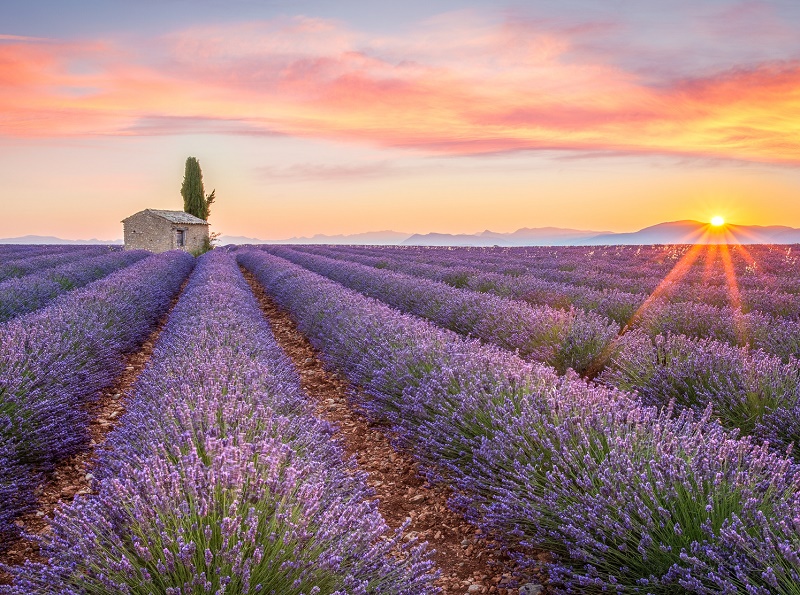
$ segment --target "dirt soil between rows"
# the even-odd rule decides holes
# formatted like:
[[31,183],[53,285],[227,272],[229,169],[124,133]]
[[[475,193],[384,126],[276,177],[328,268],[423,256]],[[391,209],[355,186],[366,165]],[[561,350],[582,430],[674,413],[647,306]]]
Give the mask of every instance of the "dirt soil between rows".
[[[337,437],[348,455],[354,456],[360,469],[368,473],[368,483],[374,488],[381,513],[389,526],[398,529],[409,518],[411,522],[406,531],[405,539],[416,537],[421,541],[427,541],[435,550],[433,558],[442,575],[436,583],[444,594],[487,593],[502,595],[517,595],[520,590],[507,586],[514,574],[515,566],[495,543],[481,534],[480,530],[465,521],[462,515],[448,508],[447,503],[453,491],[442,485],[429,485],[419,471],[418,465],[409,453],[394,450],[388,428],[372,424],[352,406],[350,397],[355,389],[344,377],[326,368],[318,352],[298,329],[288,312],[280,308],[249,271],[242,267],[242,271],[256,296],[280,346],[292,360],[300,373],[302,388],[316,406],[317,415],[337,425]],[[547,578],[541,576],[526,579],[544,585]]]
[[[37,504],[34,510],[21,516],[15,521],[25,535],[46,535],[50,530],[50,522],[58,505],[71,503],[77,495],[91,494],[93,476],[92,471],[95,465],[98,451],[125,411],[125,399],[139,374],[150,359],[157,339],[166,324],[170,314],[189,280],[187,279],[173,298],[167,312],[159,320],[156,326],[138,350],[125,356],[123,370],[112,386],[101,392],[96,401],[89,405],[91,420],[89,428],[90,442],[87,449],[68,458],[58,464],[55,469],[47,474],[43,483],[37,490]],[[4,553],[0,555],[0,562],[12,566],[21,565],[27,560],[38,562],[48,561],[40,554],[38,543],[22,536]],[[0,584],[10,584],[12,579],[8,573],[0,571]]]

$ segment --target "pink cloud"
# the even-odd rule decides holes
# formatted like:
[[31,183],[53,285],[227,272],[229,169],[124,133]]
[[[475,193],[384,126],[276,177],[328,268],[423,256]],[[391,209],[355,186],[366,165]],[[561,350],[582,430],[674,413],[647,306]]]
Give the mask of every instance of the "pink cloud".
[[[158,39],[124,43],[41,43],[12,39],[0,44],[0,105],[3,109],[0,133],[10,137],[109,134],[178,134],[191,130],[228,134],[283,134],[412,149],[425,153],[454,154],[555,149],[588,152],[654,153],[792,163],[800,163],[800,64],[793,62],[772,62],[654,86],[600,55],[592,57],[580,45],[614,31],[614,23],[587,23],[567,27],[519,19],[487,24],[468,12],[434,18],[406,36],[374,37],[334,22],[303,18],[184,30]],[[85,66],[77,72],[70,66],[78,60]]]

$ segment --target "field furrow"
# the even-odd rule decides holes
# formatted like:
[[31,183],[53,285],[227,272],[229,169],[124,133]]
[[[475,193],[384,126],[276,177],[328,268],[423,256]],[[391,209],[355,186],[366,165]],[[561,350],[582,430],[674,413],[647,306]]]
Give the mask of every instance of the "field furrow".
[[60,295],[81,287],[131,265],[148,256],[148,251],[117,251],[92,257],[82,258],[76,262],[72,262],[65,265],[49,267],[24,276],[10,279],[0,283],[0,322],[4,322],[17,316],[39,309]]
[[326,368],[319,354],[299,331],[287,312],[281,309],[256,281],[252,274],[244,270],[244,274],[255,294],[280,346],[292,360],[300,375],[302,389],[316,405],[316,414],[338,427],[335,437],[341,441],[346,454],[355,457],[359,469],[367,473],[369,485],[375,489],[379,511],[394,530],[404,527],[404,535],[430,542],[435,549],[432,557],[442,575],[436,582],[445,594],[461,594],[472,585],[475,593],[507,593],[514,566],[511,560],[482,535],[482,531],[446,506],[453,495],[451,487],[444,484],[429,484],[421,474],[418,464],[409,453],[394,448],[386,426],[369,422],[366,416],[356,411],[350,401],[355,388],[343,377]]
[[149,257],[90,286],[64,295],[51,305],[0,326],[0,497],[0,549],[6,549],[20,529],[13,521],[35,505],[35,492],[43,479],[42,474],[52,470],[60,461],[86,449],[90,442],[88,406],[110,385],[121,371],[125,354],[138,350],[168,307],[171,299],[193,266],[193,260],[188,254],[172,252]]
[[[57,463],[54,469],[46,474],[37,490],[36,503],[31,510],[20,516],[14,523],[21,529],[22,535],[43,535],[51,530],[50,525],[56,508],[70,503],[78,495],[90,494],[98,455],[111,431],[117,426],[125,410],[127,397],[137,377],[151,357],[155,343],[187,282],[185,280],[180,290],[173,296],[169,309],[162,315],[155,328],[137,351],[125,355],[122,370],[111,385],[103,390],[96,401],[88,403],[90,443],[87,449]],[[4,552],[0,552],[0,563],[12,566],[18,566],[26,561],[47,562],[39,553],[39,543],[29,538],[20,537]],[[11,584],[11,576],[6,572],[0,571],[0,584]]]
[[[693,339],[673,334],[650,336],[635,329],[624,333],[617,326],[590,312],[560,310],[546,306],[535,307],[518,301],[450,286],[446,284],[407,275],[280,248],[269,250],[313,271],[398,309],[430,320],[440,326],[516,353],[525,359],[550,365],[561,374],[571,369],[602,384],[637,393],[644,404],[659,406],[673,405],[703,415],[711,405],[713,416],[726,427],[768,441],[781,452],[800,438],[800,371],[793,358],[786,362],[776,356],[708,339]],[[794,343],[800,340],[789,325],[782,336]]]
[[298,374],[276,343],[255,299],[232,258],[220,251],[203,256],[154,347],[153,355],[135,383],[122,420],[111,433],[99,462],[92,495],[80,496],[57,513],[51,534],[38,539],[49,563],[28,563],[13,570],[14,584],[6,593],[234,593],[423,595],[431,592],[431,566],[423,546],[402,541],[402,534],[389,529],[378,512],[363,475],[331,439],[332,427],[315,416],[300,388]]
[[[372,418],[391,425],[399,440],[425,468],[429,478],[456,486],[456,502],[480,528],[511,547],[524,573],[545,565],[552,585],[561,592],[676,593],[794,593],[798,577],[796,529],[783,521],[800,514],[797,474],[794,464],[745,438],[741,440],[707,418],[643,405],[628,394],[588,384],[573,376],[558,377],[552,369],[527,363],[511,353],[470,340],[400,312],[291,263],[259,251],[240,251],[238,258],[297,323],[325,359],[363,389],[363,407]],[[545,548],[553,557],[543,562],[529,552]]]

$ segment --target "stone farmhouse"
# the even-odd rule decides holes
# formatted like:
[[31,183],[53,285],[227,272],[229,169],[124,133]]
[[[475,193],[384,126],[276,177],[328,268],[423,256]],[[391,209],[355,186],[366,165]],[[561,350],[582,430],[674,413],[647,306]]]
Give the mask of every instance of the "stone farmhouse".
[[182,211],[146,209],[121,220],[124,226],[124,250],[142,249],[157,253],[176,249],[192,252],[201,249],[204,243],[209,237],[209,226],[208,222]]

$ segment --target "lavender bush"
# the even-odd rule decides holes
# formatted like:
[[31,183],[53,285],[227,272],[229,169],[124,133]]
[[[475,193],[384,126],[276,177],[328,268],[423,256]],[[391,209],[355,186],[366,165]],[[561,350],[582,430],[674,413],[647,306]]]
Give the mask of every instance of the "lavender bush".
[[522,361],[517,356],[437,328],[417,318],[405,315],[280,259],[257,251],[240,251],[238,258],[287,310],[327,360],[364,388],[368,413],[393,425],[403,443],[426,467],[431,478],[457,485],[456,505],[516,552],[524,567],[541,563],[529,554],[531,548],[546,548],[555,558],[547,567],[555,587],[563,593],[797,593],[790,579],[800,572],[796,518],[800,518],[799,478],[792,462],[765,448],[729,433],[709,417],[645,406],[626,393],[611,390]]
[[61,266],[52,266],[37,272],[33,272],[23,277],[12,278],[0,283],[0,323],[14,317],[40,308],[62,293],[81,287],[104,276],[135,263],[149,255],[147,251],[137,250],[135,251],[115,251],[97,256],[84,258]]
[[19,277],[38,272],[49,268],[66,264],[82,259],[98,256],[120,250],[105,246],[82,246],[78,247],[56,246],[49,247],[35,246],[27,246],[18,251],[7,251],[0,255],[0,281],[15,277]]
[[377,271],[364,266],[296,252],[280,248],[270,248],[274,252],[360,292],[383,301],[402,310],[430,319],[440,325],[520,353],[523,357],[547,363],[563,373],[570,368],[582,373],[588,371],[602,354],[613,347],[613,342],[619,331],[619,326],[593,314],[575,310],[565,311],[545,306],[535,307],[516,301],[470,291],[462,291],[443,284],[387,271]]
[[800,440],[800,370],[795,360],[785,364],[778,357],[709,340],[694,340],[681,335],[658,336],[653,340],[641,333],[633,332],[626,335],[620,343],[620,348],[598,380],[602,383],[626,390],[635,390],[645,404],[662,405],[671,402],[700,414],[711,405],[715,416],[727,427],[740,429],[746,434],[769,441],[778,448],[783,449]]
[[34,489],[38,483],[39,478],[31,467],[18,461],[16,455],[16,446],[9,436],[8,420],[4,420],[3,424],[0,428],[0,469],[0,552],[4,551],[18,531],[14,521],[18,515],[31,510],[35,503]]
[[2,244],[0,247],[0,262],[4,263],[13,260],[22,259],[49,253],[66,252],[75,248],[71,246],[59,245],[39,245],[17,244]]
[[[800,313],[800,296],[755,289],[741,293],[741,310],[731,307],[731,290],[726,286],[690,285],[688,290],[681,285],[649,300],[646,293],[624,293],[611,280],[601,289],[543,279],[531,275],[517,276],[477,269],[462,253],[458,256],[435,251],[423,262],[417,262],[405,255],[391,258],[391,249],[374,250],[382,256],[364,257],[365,249],[321,248],[280,248],[277,254],[292,259],[291,254],[299,251],[350,261],[446,283],[456,287],[490,293],[523,301],[539,306],[590,311],[623,326],[631,324],[653,336],[670,333],[699,338],[710,338],[735,345],[749,345],[780,356],[786,361],[791,356],[800,355],[800,325],[796,320]],[[646,302],[646,307],[636,314]],[[762,305],[756,309],[755,302]]]
[[50,560],[50,565],[29,564],[15,571],[15,586],[6,593],[224,593],[337,594],[431,594],[431,567],[421,545],[401,544],[400,534],[390,532],[380,516],[365,479],[331,439],[332,427],[313,416],[300,390],[298,374],[276,344],[256,302],[231,256],[216,250],[204,256],[157,343],[151,361],[136,382],[126,414],[110,436],[98,470],[97,495],[79,499],[56,515],[52,537],[40,540]]
[[797,263],[796,246],[761,245],[757,246],[733,246],[720,250],[719,246],[656,245],[652,246],[532,247],[506,248],[472,248],[396,246],[390,247],[335,247],[337,252],[343,251],[352,254],[368,253],[378,255],[390,262],[392,258],[446,267],[469,274],[496,273],[515,278],[529,276],[553,282],[599,289],[613,289],[647,295],[651,294],[678,264],[682,273],[670,282],[663,295],[671,301],[701,301],[720,306],[730,304],[729,279],[725,260],[729,260],[744,302],[748,301],[749,293],[755,291],[778,292],[787,297],[797,294],[800,287],[794,271]]
[[[631,317],[617,319],[613,308],[606,311],[606,299],[612,295],[636,309],[670,272],[673,266],[686,255],[688,246],[669,246],[582,248],[575,247],[494,249],[409,247],[295,246],[291,248],[445,282],[451,285],[486,291],[559,307],[573,306],[601,311],[623,324]],[[768,246],[748,247],[760,264],[736,254],[736,247],[729,252],[740,290],[739,295],[743,312],[758,311],[765,314],[795,318],[800,314],[800,298],[794,272],[795,258],[788,257],[792,247]],[[732,304],[732,295],[720,261],[712,262],[719,256],[713,247],[694,252],[698,258],[679,281],[662,287],[660,303],[698,302],[726,309]]]
[[[6,469],[0,491],[16,490],[24,500],[30,467],[46,470],[59,460],[85,448],[89,441],[87,412],[84,406],[115,379],[121,368],[123,354],[137,348],[150,332],[193,265],[193,258],[179,251],[149,257],[126,269],[77,291],[66,294],[44,309],[19,317],[0,326],[0,456],[0,468]],[[0,531],[5,536],[16,531],[16,527],[7,521],[20,511],[14,501],[2,499],[0,503],[0,519],[5,519]],[[6,480],[21,487],[8,488]]]
[[[638,328],[618,338],[616,326],[606,326],[599,318],[581,311],[566,312],[546,307],[531,308],[521,303],[448,287],[438,283],[282,248],[268,248],[273,252],[399,309],[428,318],[442,326],[516,352],[526,359],[546,363],[562,373],[570,368],[591,378],[598,376],[602,383],[629,391],[639,391],[645,404],[663,406],[672,402],[680,408],[691,408],[699,415],[712,403],[714,415],[726,427],[769,440],[781,451],[800,437],[800,382],[793,357],[785,361],[778,357],[710,339],[693,340],[681,335],[651,336]],[[800,342],[800,332],[794,333],[795,325],[785,321],[780,330],[767,337],[774,345]],[[713,316],[707,312],[704,319],[712,320]]]
[[628,322],[647,296],[640,294],[632,294],[613,289],[599,290],[583,286],[544,280],[530,275],[494,272],[476,269],[474,263],[463,257],[459,260],[440,252],[423,263],[404,255],[392,254],[389,249],[373,249],[333,247],[293,247],[292,249],[327,257],[355,262],[377,268],[390,270],[445,283],[452,286],[521,300],[535,306],[545,305],[560,309],[575,308],[594,312],[622,325]]

